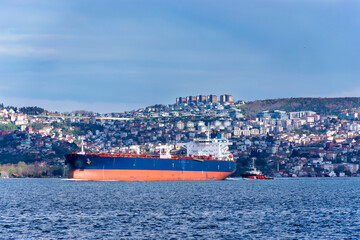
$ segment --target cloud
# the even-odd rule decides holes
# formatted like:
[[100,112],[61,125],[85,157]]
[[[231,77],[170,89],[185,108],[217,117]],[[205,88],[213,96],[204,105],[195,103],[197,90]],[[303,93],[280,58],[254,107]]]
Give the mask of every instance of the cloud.
[[0,45],[0,57],[1,55],[20,56],[53,56],[57,54],[58,53],[57,50],[56,50],[52,48],[37,48],[26,46],[8,46]]
[[36,34],[14,33],[8,33],[4,34],[0,34],[0,55],[24,57],[31,57],[29,56],[38,57],[47,57],[52,56],[59,55],[58,47],[50,46],[48,44],[57,41],[63,42],[64,40],[68,40],[72,38],[72,37],[68,35],[56,34]]
[[0,35],[0,41],[3,42],[15,42],[20,41],[26,39],[27,39],[32,36],[31,35],[25,34],[7,34],[3,35]]
[[71,36],[59,34],[23,34],[7,33],[9,34],[4,34],[0,35],[0,42],[18,42],[26,40],[45,40],[64,39],[68,39],[72,38]]

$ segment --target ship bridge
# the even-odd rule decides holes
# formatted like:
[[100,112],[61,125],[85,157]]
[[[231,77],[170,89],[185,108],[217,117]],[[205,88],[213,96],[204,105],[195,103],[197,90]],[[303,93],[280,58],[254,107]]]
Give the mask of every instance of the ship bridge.
[[186,148],[187,152],[187,157],[198,156],[207,156],[213,158],[213,159],[224,160],[232,161],[233,160],[233,156],[230,152],[228,146],[233,144],[227,140],[229,139],[222,138],[224,137],[219,138],[211,139],[210,140],[209,133],[207,135],[207,139],[194,139],[194,141],[186,143],[178,144],[178,145],[183,147]]

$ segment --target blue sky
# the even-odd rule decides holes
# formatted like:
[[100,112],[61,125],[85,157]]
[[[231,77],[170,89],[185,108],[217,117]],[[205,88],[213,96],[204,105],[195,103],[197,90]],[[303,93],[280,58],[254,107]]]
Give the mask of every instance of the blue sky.
[[165,104],[174,103],[176,97],[212,93],[219,95],[225,93],[232,94],[235,99],[249,100],[288,97],[315,97],[360,96],[360,1],[312,0],[286,0],[202,1],[198,0],[164,1],[132,1],[28,0],[0,1],[0,104],[20,106],[39,106],[56,111],[68,111],[82,109],[104,112],[120,112],[159,103]]

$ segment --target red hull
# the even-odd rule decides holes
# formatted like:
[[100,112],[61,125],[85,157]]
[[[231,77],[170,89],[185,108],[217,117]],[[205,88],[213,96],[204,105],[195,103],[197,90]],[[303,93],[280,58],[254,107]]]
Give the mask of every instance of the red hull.
[[68,175],[69,178],[85,180],[96,181],[103,180],[107,181],[111,180],[116,181],[181,181],[204,180],[222,180],[231,175],[233,172],[214,172],[192,171],[178,171],[156,170],[87,170],[69,170]]
[[261,175],[257,175],[255,176],[244,176],[241,178],[250,179],[255,179],[266,180],[270,180],[274,178],[272,177],[268,177]]

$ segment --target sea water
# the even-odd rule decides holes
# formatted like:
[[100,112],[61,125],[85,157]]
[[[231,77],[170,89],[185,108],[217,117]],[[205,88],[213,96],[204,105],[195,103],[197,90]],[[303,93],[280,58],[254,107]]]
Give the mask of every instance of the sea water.
[[109,182],[66,181],[59,179],[0,179],[0,239],[360,239],[360,178],[306,178],[300,179],[250,180],[235,179],[222,181],[168,182]]

